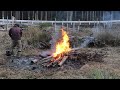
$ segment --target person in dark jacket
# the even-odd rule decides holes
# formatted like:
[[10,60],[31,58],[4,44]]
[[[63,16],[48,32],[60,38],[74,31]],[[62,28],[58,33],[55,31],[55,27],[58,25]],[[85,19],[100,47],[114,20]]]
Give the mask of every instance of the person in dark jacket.
[[19,26],[19,24],[15,24],[9,31],[9,36],[10,36],[12,40],[12,44],[11,49],[12,49],[12,53],[14,56],[14,51],[15,47],[18,47],[17,57],[18,56],[19,58],[22,47],[21,42],[22,33],[22,30]]

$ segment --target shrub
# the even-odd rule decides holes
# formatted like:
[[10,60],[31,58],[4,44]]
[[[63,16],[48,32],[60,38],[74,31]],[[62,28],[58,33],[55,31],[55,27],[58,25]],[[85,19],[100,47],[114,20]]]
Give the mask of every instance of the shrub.
[[49,27],[53,25],[50,23],[40,23],[39,26],[40,29],[46,29],[44,28]]
[[40,28],[34,27],[29,27],[28,30],[23,31],[23,41],[21,41],[25,44],[26,43],[25,47],[26,45],[29,46],[27,45],[32,45],[33,47],[37,47],[37,49],[40,45],[40,42],[50,43],[49,42],[51,38],[51,37],[50,33],[39,29]]
[[120,44],[120,35],[119,34],[120,32],[110,31],[102,31],[104,32],[99,32],[96,38],[97,42],[96,41],[97,46],[99,44],[100,45],[104,45],[115,46],[119,46]]

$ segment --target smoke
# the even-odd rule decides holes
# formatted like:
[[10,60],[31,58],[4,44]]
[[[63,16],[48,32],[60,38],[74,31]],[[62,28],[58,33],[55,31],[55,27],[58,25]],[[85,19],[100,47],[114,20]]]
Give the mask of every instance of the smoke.
[[56,30],[53,30],[56,32],[53,32],[52,36],[52,40],[50,41],[51,45],[51,48],[52,52],[55,52],[56,48],[55,49],[56,45],[56,42],[59,41],[57,40],[61,38],[61,31],[60,33],[61,26],[56,25],[56,27],[54,29],[56,28]]

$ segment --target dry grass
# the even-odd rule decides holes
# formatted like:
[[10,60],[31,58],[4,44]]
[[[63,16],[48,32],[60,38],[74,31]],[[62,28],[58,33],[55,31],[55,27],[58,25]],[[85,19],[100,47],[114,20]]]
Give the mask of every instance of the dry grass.
[[99,33],[96,38],[99,42],[106,44],[104,45],[116,46],[120,46],[120,34],[119,36],[120,32],[106,31],[103,32]]
[[[23,31],[23,37],[22,42],[24,43],[24,47],[28,46],[29,45],[31,45],[35,47],[39,47],[39,45],[41,41],[44,42],[49,43],[49,42],[51,38],[50,34],[51,35],[49,32],[42,30],[40,30],[40,29],[36,27],[37,28],[33,27],[29,27],[28,30]],[[27,44],[28,45],[26,45],[26,44]]]
[[[119,26],[116,27],[116,29],[114,25],[113,27],[109,28],[104,28],[102,27],[98,29],[98,31],[94,31],[93,34],[97,41],[98,43],[99,41],[99,44],[113,46],[120,46],[120,33]],[[97,30],[97,28],[95,29]]]
[[[27,28],[29,29],[23,31],[22,44],[23,49],[22,50],[22,55],[38,55],[38,52],[40,52],[39,46],[39,42],[42,41],[48,43],[49,43],[51,33],[50,35],[50,32],[45,32],[44,30],[40,30],[39,27],[34,27],[36,28],[32,27]],[[1,58],[3,58],[3,54],[4,55],[6,50],[10,49],[11,45],[11,40],[8,34],[8,31],[0,31],[0,47],[1,45],[0,50],[0,54]]]
[[[96,62],[90,62],[84,65],[82,68],[78,69],[70,68],[72,69],[64,69],[64,67],[60,69],[55,71],[50,71],[52,70],[45,72],[37,72],[25,70],[15,70],[0,66],[0,78],[3,79],[9,79],[7,78],[12,79],[115,79],[120,78],[120,71],[119,66],[120,64],[118,63],[119,61],[119,54],[117,54],[118,50],[118,48],[114,49],[116,48],[109,48],[105,49],[108,51],[108,56],[103,60],[106,61],[102,63]],[[112,53],[115,52],[114,54]]]
[[[61,69],[54,72],[49,72],[51,71],[45,72],[37,72],[25,70],[16,70],[10,69],[6,67],[3,67],[2,64],[4,64],[8,61],[6,61],[6,57],[4,56],[5,52],[6,49],[10,47],[10,39],[8,35],[8,32],[0,32],[0,67],[0,79],[115,79],[119,78],[120,80],[120,57],[119,59],[120,52],[119,47],[108,47],[100,48],[97,50],[101,49],[105,51],[107,51],[108,54],[106,58],[104,58],[104,62],[101,63],[97,62],[90,62],[85,65],[81,68],[77,69],[64,69],[64,67]],[[36,42],[34,43],[38,43],[39,42],[32,38],[33,36],[37,38],[41,33],[39,28],[34,28],[30,27],[29,30],[31,31],[24,31],[24,35],[23,36],[22,41],[24,45],[23,55],[37,55],[40,50],[35,48],[37,47],[31,44],[29,46],[28,41],[30,41],[32,42],[32,40]],[[119,31],[117,30],[114,32],[109,32],[110,34],[111,35],[112,33],[112,36],[111,36],[109,36],[109,40],[113,36],[119,38]],[[81,36],[82,32],[80,33],[76,33],[75,35]],[[90,31],[82,31],[87,33],[84,35],[88,35],[86,34]],[[104,31],[100,33],[103,35],[103,34]],[[109,35],[109,34],[104,35],[107,36]],[[42,37],[38,37],[41,39],[42,39]],[[85,30],[89,30],[91,29],[87,29]],[[37,33],[40,32],[39,34]],[[105,37],[104,39],[106,39]]]

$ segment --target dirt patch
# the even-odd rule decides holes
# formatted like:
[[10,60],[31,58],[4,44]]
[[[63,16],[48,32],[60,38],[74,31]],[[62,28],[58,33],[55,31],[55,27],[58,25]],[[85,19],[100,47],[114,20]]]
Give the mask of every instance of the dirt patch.
[[76,56],[79,58],[73,59],[68,58],[68,60],[61,66],[63,67],[57,67],[59,66],[53,67],[48,67],[50,68],[45,67],[40,64],[38,65],[39,64],[35,64],[31,63],[31,61],[37,59],[41,60],[39,57],[35,56],[23,56],[19,58],[14,57],[10,57],[6,58],[7,62],[5,65],[7,67],[12,69],[21,70],[28,70],[32,71],[45,72],[52,71],[50,72],[55,72],[61,70],[71,70],[76,69],[74,70],[78,69],[82,68],[81,67],[87,63],[92,62],[90,61],[95,62],[102,62],[103,54],[103,52],[102,51],[98,51],[90,49],[83,49],[79,54],[79,56]]

